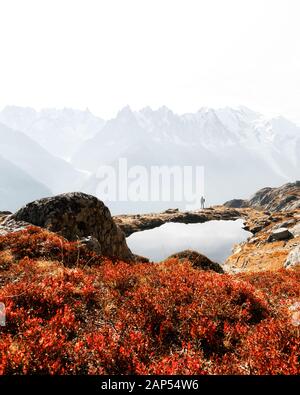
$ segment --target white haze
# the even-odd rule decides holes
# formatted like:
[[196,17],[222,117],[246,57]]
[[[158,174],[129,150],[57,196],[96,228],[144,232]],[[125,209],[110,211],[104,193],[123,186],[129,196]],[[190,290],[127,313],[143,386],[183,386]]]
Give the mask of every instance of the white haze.
[[1,50],[0,77],[1,96],[0,107],[10,104],[40,108],[56,107],[89,108],[95,114],[106,119],[114,117],[119,109],[129,103],[135,110],[149,105],[155,108],[166,105],[178,113],[194,112],[203,106],[214,107],[244,105],[268,115],[281,114],[295,121],[300,121],[300,47],[299,0],[96,0],[10,0],[0,2],[0,46]]

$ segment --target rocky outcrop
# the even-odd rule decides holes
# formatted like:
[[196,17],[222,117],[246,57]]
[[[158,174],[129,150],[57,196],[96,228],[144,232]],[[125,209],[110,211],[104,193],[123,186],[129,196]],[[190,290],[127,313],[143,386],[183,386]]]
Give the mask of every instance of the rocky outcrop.
[[252,198],[248,200],[238,199],[225,203],[227,207],[239,206],[244,208],[236,208],[236,210],[242,210],[245,221],[244,229],[249,231],[254,234],[247,241],[236,246],[233,251],[232,255],[228,257],[223,267],[227,271],[234,273],[244,271],[248,272],[251,271],[274,270],[284,267],[288,268],[297,266],[299,258],[300,232],[300,181],[286,184],[278,188],[264,188],[254,194]]
[[257,209],[261,209],[268,210],[272,212],[283,211],[295,210],[300,208],[300,180],[293,183],[289,183],[277,188],[273,188],[267,187],[260,190],[253,195],[249,200],[237,199],[231,200],[223,204],[227,207],[238,208],[251,207]]
[[254,233],[248,240],[236,246],[233,251],[232,255],[228,257],[224,266],[224,270],[232,273],[241,272],[251,272],[267,270],[276,270],[285,267],[294,267],[297,255],[297,249],[300,245],[299,220],[300,222],[300,210],[284,211],[273,213],[249,208],[245,210],[246,214],[245,219],[245,228]]
[[299,265],[300,265],[300,245],[299,245],[292,249],[287,258],[284,265],[287,269],[293,268]]
[[259,191],[251,198],[249,202],[251,207],[256,208],[262,208],[266,209],[270,211],[285,211],[294,210],[300,208],[300,181],[296,181],[295,183],[289,183],[282,186],[278,188],[264,188]]
[[113,217],[115,221],[125,234],[127,237],[136,232],[155,228],[169,222],[190,224],[191,223],[202,223],[213,220],[236,220],[246,215],[243,211],[222,207],[224,206],[216,206],[208,209],[185,212],[182,212],[176,209],[170,209],[160,213],[156,213],[132,215],[121,215]]
[[256,212],[253,210],[248,210],[247,212],[247,216],[245,217],[246,221],[245,225],[244,225],[243,229],[252,233],[255,235],[265,228],[271,224],[270,217],[268,216],[256,214],[258,215],[256,216],[252,214]]
[[110,257],[114,257],[125,260],[133,260],[133,255],[128,247],[123,233],[113,220],[109,210],[102,201],[93,196],[82,193],[77,192],[63,194],[35,201],[28,204],[19,210],[8,219],[20,223],[20,221],[42,227],[59,234],[71,241],[81,240],[82,244],[89,246],[99,254]]
[[174,254],[167,258],[168,259],[176,258],[177,259],[183,261],[187,260],[187,261],[191,262],[192,266],[195,268],[203,270],[210,270],[214,271],[218,273],[224,273],[224,271],[221,266],[217,263],[210,260],[210,259],[196,251],[190,250],[185,250]]
[[6,215],[1,218],[0,216],[0,236],[6,235],[7,233],[16,232],[22,230],[31,225],[32,224],[22,221],[17,221],[12,218],[11,215]]
[[[300,222],[298,223],[290,229],[290,232],[294,235],[292,236],[296,237],[300,236]],[[300,221],[300,218],[299,219]]]
[[0,218],[4,217],[8,215],[11,215],[13,213],[9,211],[0,211]]
[[224,203],[224,206],[230,208],[242,208],[249,207],[249,202],[247,200],[239,199],[233,199]]
[[281,240],[287,240],[291,238],[293,238],[293,234],[286,228],[282,227],[279,228],[274,230],[272,230],[268,240],[270,242]]

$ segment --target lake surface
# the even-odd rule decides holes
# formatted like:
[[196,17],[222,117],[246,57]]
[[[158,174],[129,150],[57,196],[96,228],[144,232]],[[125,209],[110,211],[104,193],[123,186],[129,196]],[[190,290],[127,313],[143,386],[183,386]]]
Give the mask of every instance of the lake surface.
[[209,221],[204,223],[194,224],[168,223],[153,229],[135,233],[131,235],[127,238],[127,244],[133,253],[147,257],[153,261],[160,261],[177,252],[187,249],[191,249],[199,252],[205,255],[212,260],[222,264],[231,253],[234,244],[241,243],[253,234],[242,229],[243,224],[243,220],[239,219],[235,221]]

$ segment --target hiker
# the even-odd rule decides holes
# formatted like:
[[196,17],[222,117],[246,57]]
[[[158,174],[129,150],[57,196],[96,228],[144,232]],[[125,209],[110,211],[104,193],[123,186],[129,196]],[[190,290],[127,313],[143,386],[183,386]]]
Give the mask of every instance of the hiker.
[[202,196],[201,197],[201,209],[204,209],[205,198]]

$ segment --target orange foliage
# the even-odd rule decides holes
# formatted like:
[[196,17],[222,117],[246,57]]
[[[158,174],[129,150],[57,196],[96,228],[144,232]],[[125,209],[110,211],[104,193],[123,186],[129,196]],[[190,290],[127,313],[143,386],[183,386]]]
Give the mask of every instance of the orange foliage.
[[[237,275],[220,274],[195,269],[187,262],[178,262],[175,258],[161,264],[112,262],[89,252],[77,245],[49,232],[32,227],[0,238],[0,301],[6,304],[6,326],[0,328],[0,374],[300,374],[300,338],[299,329],[292,320],[289,307],[300,300],[300,271],[284,271]],[[3,264],[1,256],[6,256],[5,251],[11,255]]]

